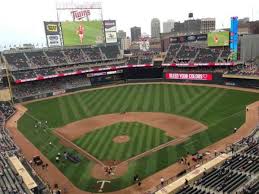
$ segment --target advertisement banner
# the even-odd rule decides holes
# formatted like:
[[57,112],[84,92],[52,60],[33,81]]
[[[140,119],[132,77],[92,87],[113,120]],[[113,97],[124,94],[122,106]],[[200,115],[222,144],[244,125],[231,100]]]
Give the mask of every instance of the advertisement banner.
[[171,44],[182,43],[188,42],[201,41],[207,41],[207,34],[201,34],[197,35],[189,35],[185,36],[171,37],[170,36],[169,41]]
[[106,43],[117,43],[117,33],[116,24],[116,20],[105,20],[103,21],[104,31],[105,35]]
[[45,33],[46,35],[46,39],[48,47],[55,47],[62,46],[61,42],[61,38],[60,33],[61,33],[60,24],[59,22],[44,22]]
[[93,77],[101,76],[106,75],[108,74],[105,72],[99,72],[97,73],[91,73],[87,74],[87,76],[88,78]]
[[170,37],[169,40],[170,43],[178,43],[178,37]]
[[61,95],[62,94],[66,93],[66,90],[58,90],[53,92],[53,96]]
[[106,39],[106,43],[116,43],[117,41],[117,33],[115,32],[105,32]]
[[198,80],[211,81],[213,79],[213,75],[211,74],[202,74],[196,73],[198,74],[192,73],[166,73],[166,79],[177,80]]
[[97,21],[102,21],[102,9],[80,8],[75,8],[71,9],[67,8],[68,9],[59,9],[57,10],[58,12],[59,21],[63,21],[61,22],[68,21],[94,21],[99,20]]
[[[76,71],[67,73],[50,75],[48,76],[39,76],[34,78],[24,79],[16,79],[15,82],[17,84],[31,81],[49,79],[59,77],[61,77],[75,75],[86,73],[90,73],[87,76],[88,77],[98,76],[110,74],[114,74],[116,72],[113,70],[118,69],[116,73],[117,74],[119,74],[123,72],[122,68],[123,69],[130,68],[137,68],[144,67],[148,68],[149,67],[153,67],[153,64],[139,64],[137,65],[123,65],[110,67],[89,69],[85,70]],[[90,72],[105,71],[107,70],[111,70],[107,72],[94,73],[92,73]],[[120,69],[122,70],[119,70]]]
[[58,22],[46,22],[45,20],[44,24],[45,32],[46,35],[60,35],[60,23]]
[[186,42],[193,42],[197,40],[197,37],[194,35],[188,35],[190,36],[186,36]]
[[236,61],[237,60],[238,52],[238,43],[239,39],[238,30],[238,26],[239,20],[238,22],[238,17],[231,17],[231,21],[230,36],[230,49],[232,53],[231,52],[231,57],[233,61]]
[[103,21],[104,27],[105,32],[116,32],[117,31],[116,26],[116,20],[105,20]]
[[108,75],[118,74],[123,73],[123,70],[116,70],[114,71],[108,71],[107,74]]
[[47,42],[48,47],[56,47],[61,46],[61,42],[60,35],[48,35],[46,36]]
[[194,67],[201,66],[232,66],[237,65],[233,62],[229,62],[217,63],[211,62],[213,63],[179,63],[167,64],[163,64],[160,66],[167,67],[192,67],[196,66]]
[[145,52],[149,51],[150,47],[150,41],[148,39],[144,39],[140,41],[139,44],[139,48],[140,50]]
[[199,41],[207,41],[208,37],[207,34],[199,34],[201,35],[196,35],[196,40]]
[[111,75],[123,73],[123,70],[116,70],[112,71],[104,72],[91,73],[87,74],[87,76],[88,78],[93,77],[101,76],[106,75]]

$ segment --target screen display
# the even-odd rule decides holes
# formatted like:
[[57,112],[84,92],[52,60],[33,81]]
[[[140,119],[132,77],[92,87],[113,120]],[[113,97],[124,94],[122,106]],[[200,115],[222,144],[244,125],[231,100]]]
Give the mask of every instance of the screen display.
[[229,46],[229,32],[227,31],[225,32],[212,32],[208,33],[208,45],[209,47],[222,46]]
[[166,79],[177,80],[198,80],[211,81],[213,78],[212,74],[203,74],[199,73],[195,74],[191,73],[192,74],[184,73],[166,73]]
[[103,25],[102,21],[69,21],[65,22],[62,22],[61,24],[63,36],[64,46],[83,45],[93,45],[103,43]]

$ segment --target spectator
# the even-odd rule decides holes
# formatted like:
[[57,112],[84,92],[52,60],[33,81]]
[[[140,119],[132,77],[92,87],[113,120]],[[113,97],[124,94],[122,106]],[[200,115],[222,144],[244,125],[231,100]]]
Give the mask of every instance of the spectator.
[[164,178],[162,176],[160,179],[160,183],[163,188],[164,185]]

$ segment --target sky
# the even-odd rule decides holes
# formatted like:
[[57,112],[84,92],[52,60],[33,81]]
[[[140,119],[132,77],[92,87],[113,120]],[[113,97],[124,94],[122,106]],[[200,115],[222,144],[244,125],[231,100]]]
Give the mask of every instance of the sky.
[[[183,21],[188,18],[188,12],[194,12],[194,18],[215,17],[216,19],[216,28],[229,27],[230,25],[230,16],[238,16],[239,18],[250,17],[250,20],[259,20],[259,0],[213,0],[215,1],[207,0],[98,0],[102,3],[103,11],[103,19],[115,19],[117,22],[117,29],[126,31],[129,37],[130,27],[135,26],[140,26],[143,32],[150,34],[150,27],[151,19],[155,17],[160,19],[161,23],[169,19],[172,19],[176,21]],[[24,43],[45,44],[45,39],[43,21],[54,21],[57,19],[56,8],[56,4],[55,0],[1,0],[0,11],[0,49],[5,45],[19,45]]]

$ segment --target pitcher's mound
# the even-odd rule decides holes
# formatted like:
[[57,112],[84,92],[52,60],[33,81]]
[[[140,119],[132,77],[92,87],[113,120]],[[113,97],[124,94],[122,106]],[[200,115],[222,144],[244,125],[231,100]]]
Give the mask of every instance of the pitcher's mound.
[[113,138],[113,142],[118,143],[125,143],[129,141],[130,140],[129,136],[124,135],[122,136],[117,136]]

